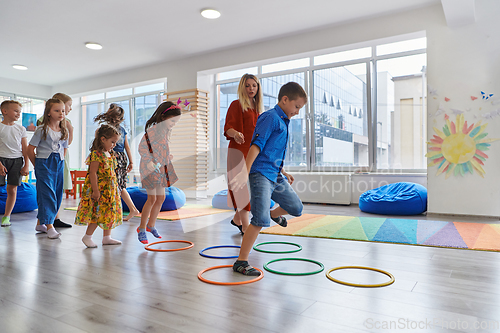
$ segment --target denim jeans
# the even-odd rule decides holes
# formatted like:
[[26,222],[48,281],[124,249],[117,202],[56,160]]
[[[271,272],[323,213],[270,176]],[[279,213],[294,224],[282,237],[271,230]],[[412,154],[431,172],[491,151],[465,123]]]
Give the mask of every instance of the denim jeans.
[[54,220],[61,205],[63,193],[64,161],[60,159],[60,153],[51,153],[49,157],[45,159],[41,158],[35,158],[35,168],[37,197],[38,211],[37,217],[41,224],[53,224]]
[[251,196],[251,211],[252,213],[251,224],[258,227],[270,227],[270,209],[271,199],[280,205],[289,215],[296,216],[300,216],[303,208],[303,204],[286,179],[280,174],[275,183],[259,173],[251,173],[249,176],[249,180]]

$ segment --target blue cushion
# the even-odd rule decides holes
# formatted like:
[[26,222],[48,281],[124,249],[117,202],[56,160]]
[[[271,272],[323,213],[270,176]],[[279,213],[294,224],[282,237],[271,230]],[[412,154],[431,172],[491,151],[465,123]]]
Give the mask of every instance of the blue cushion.
[[[22,182],[20,186],[18,186],[17,191],[17,195],[15,204],[12,213],[16,213],[32,211],[38,208],[37,204],[36,195],[36,186],[28,183]],[[0,214],[5,214],[5,207],[7,196],[7,185],[3,186],[0,186]]]
[[[227,201],[228,189],[220,191],[219,192],[215,194],[212,200],[212,207],[220,209],[232,210],[235,208],[227,206]],[[275,203],[271,198],[271,209],[275,204]]]
[[361,195],[359,199],[359,207],[361,211],[369,213],[389,215],[415,215],[423,213],[427,210],[427,190],[423,185],[407,182],[400,182],[383,186],[366,192]]
[[[161,211],[169,211],[178,209],[185,205],[186,201],[186,197],[184,193],[181,189],[174,187],[165,188],[165,199],[161,207]],[[139,211],[141,211],[147,199],[147,194],[146,189],[141,187],[135,186],[126,189],[130,196],[134,204]],[[122,205],[124,211],[129,211],[128,207],[122,199]]]

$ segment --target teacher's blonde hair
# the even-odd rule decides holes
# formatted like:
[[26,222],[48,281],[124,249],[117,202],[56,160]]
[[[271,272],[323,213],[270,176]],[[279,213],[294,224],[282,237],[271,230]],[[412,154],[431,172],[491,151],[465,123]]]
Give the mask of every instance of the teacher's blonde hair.
[[262,88],[259,79],[255,75],[251,74],[244,74],[241,79],[238,88],[238,98],[243,111],[247,111],[248,109],[252,109],[252,104],[248,95],[245,88],[246,82],[248,79],[252,79],[257,83],[258,89],[257,93],[253,99],[255,110],[259,113],[263,113],[263,97]]

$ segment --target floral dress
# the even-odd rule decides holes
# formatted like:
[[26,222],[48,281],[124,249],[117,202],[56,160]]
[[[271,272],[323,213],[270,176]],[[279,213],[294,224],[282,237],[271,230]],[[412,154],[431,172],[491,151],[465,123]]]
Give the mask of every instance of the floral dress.
[[117,164],[115,156],[108,157],[102,152],[96,151],[92,151],[86,162],[87,166],[96,161],[100,163],[97,172],[98,185],[101,195],[98,201],[91,199],[92,190],[89,176],[86,177],[82,192],[82,197],[80,201],[76,217],[75,224],[80,225],[87,225],[90,223],[95,223],[104,230],[112,229],[121,224],[122,224],[122,207],[120,193],[115,172],[115,169]]

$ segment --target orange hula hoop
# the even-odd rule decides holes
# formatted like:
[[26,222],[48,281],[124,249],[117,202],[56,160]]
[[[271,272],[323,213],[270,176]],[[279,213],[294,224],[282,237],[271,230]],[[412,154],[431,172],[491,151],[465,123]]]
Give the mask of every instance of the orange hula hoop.
[[209,280],[203,277],[202,275],[206,272],[210,270],[221,268],[224,268],[233,267],[233,265],[221,265],[219,266],[215,266],[207,268],[199,272],[198,275],[199,280],[200,280],[207,283],[217,285],[240,285],[247,284],[259,281],[260,280],[264,277],[264,275],[263,271],[258,268],[254,267],[257,270],[261,273],[259,276],[251,280],[235,282],[221,282]]
[[[182,240],[164,240],[166,241],[162,241],[154,242],[145,246],[145,249],[149,251],[160,252],[169,252],[185,250],[189,249],[193,247],[194,247],[194,243],[190,241]],[[149,247],[156,244],[164,243],[168,243],[171,242],[178,242],[191,244],[189,246],[181,248],[173,249],[154,249]]]

